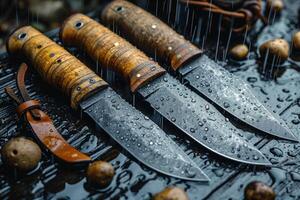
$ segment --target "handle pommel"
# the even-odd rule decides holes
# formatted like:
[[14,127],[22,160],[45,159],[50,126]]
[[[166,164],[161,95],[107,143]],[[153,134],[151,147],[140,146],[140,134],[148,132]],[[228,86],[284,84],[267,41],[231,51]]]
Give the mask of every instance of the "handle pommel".
[[30,26],[26,26],[16,30],[8,39],[7,44],[7,51],[11,54],[23,56],[32,64],[45,81],[63,91],[66,95],[71,97],[71,106],[75,109],[77,108],[79,103],[93,93],[107,86],[107,83],[86,66],[73,56],[66,50],[32,27]]
[[165,70],[139,50],[122,38],[92,19],[82,14],[76,14],[66,19],[61,29],[60,36],[64,44],[82,47],[89,55],[103,67],[110,68],[120,74],[124,78],[129,81],[131,91],[133,92],[150,81],[165,73]]
[[164,23],[154,16],[142,9],[129,2],[122,0],[116,0],[106,6],[102,13],[102,17],[103,21],[109,24],[113,24],[117,26],[130,40],[133,44],[137,45],[140,49],[145,50],[152,53],[155,51],[158,56],[162,59],[167,59],[173,70],[176,70],[192,58],[202,53],[202,51],[194,45],[188,41],[182,36],[177,33]]

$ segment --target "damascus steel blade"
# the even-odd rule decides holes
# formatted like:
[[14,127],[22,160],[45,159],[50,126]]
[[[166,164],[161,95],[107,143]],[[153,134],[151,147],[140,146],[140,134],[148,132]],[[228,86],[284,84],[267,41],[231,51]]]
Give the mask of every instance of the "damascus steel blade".
[[180,75],[183,77],[183,81],[186,82],[189,87],[199,95],[203,95],[234,116],[253,127],[269,134],[277,137],[294,141],[298,141],[298,140],[280,117],[268,110],[255,96],[252,92],[247,83],[237,77],[204,55],[201,56],[201,57],[193,61],[188,65],[179,70]]
[[152,121],[134,108],[113,91],[111,88],[107,88],[86,100],[80,105],[83,113],[86,113],[96,124],[99,127],[107,133],[130,154],[142,163],[151,168],[163,174],[181,179],[195,181],[209,181],[209,179],[206,175],[179,147],[176,143],[172,140]]
[[232,160],[244,163],[258,165],[270,165],[269,161],[264,156],[260,151],[246,141],[246,138],[239,137],[239,132],[218,110],[205,100],[187,88],[169,75],[167,74],[153,81],[149,84],[138,91],[151,106],[166,119],[180,129],[186,134],[202,145],[206,148],[222,156]]

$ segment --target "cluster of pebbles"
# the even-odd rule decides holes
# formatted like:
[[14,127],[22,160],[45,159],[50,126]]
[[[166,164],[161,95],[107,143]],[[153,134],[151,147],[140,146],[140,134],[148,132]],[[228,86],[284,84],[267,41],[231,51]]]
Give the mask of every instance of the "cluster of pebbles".
[[[27,172],[36,168],[41,160],[42,154],[40,147],[34,142],[30,139],[23,137],[16,137],[8,141],[3,147],[1,151],[1,156],[3,161],[9,168],[17,170],[23,172]],[[109,163],[105,161],[95,161],[88,165],[86,174],[87,178],[87,182],[92,185],[100,188],[104,188],[108,186],[112,181],[115,173],[113,166]],[[245,199],[248,200],[275,200],[275,194],[273,190],[268,186],[261,182],[251,182],[245,189]],[[184,190],[178,187],[171,186],[166,188],[153,196],[153,200],[189,200],[188,196]]]
[[[22,172],[28,172],[37,168],[42,156],[41,150],[38,144],[31,140],[24,137],[17,137],[9,140],[3,147],[1,151],[1,157],[3,161],[9,169],[13,169]],[[94,161],[88,166],[86,176],[87,174],[87,181],[91,184],[100,188],[107,187],[111,182],[115,174],[113,166],[109,163],[104,161]]]
[[[265,42],[259,47],[260,59],[264,61],[266,60],[268,64],[281,64],[286,61],[289,57],[296,61],[300,61],[300,31],[294,34],[292,38],[291,45],[285,40],[280,38],[276,38]],[[235,60],[245,60],[248,56],[249,52],[249,48],[244,44],[238,44],[231,48],[229,53],[230,57]],[[266,5],[266,14],[273,12],[280,13],[284,7],[284,4],[282,0],[267,0]]]
[[[265,42],[259,47],[259,51],[261,60],[265,60],[266,59],[268,63],[272,63],[276,62],[277,64],[281,64],[286,61],[290,56],[292,60],[299,61],[300,61],[300,31],[294,34],[292,38],[292,47],[291,49],[289,44],[286,40],[279,38],[273,39]],[[236,60],[243,60],[247,58],[249,51],[248,47],[244,44],[238,44],[231,49],[229,53],[231,57],[232,58]]]

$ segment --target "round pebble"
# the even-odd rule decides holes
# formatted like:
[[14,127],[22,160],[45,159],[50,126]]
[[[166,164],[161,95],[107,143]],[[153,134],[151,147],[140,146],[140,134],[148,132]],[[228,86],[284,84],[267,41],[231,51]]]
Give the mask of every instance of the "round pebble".
[[244,194],[245,196],[245,200],[275,200],[275,193],[272,188],[265,184],[261,182],[255,181],[250,183],[246,186]]
[[156,194],[153,198],[153,200],[187,200],[189,199],[185,191],[180,188],[176,187],[167,187],[162,191]]
[[293,45],[293,50],[298,51],[296,52],[300,52],[300,31],[294,34],[292,39]]
[[108,186],[111,182],[115,173],[113,166],[109,163],[104,161],[97,161],[90,164],[87,170],[87,178],[88,182],[94,185],[102,188]]
[[1,153],[3,161],[7,166],[12,167],[18,170],[23,171],[29,171],[35,168],[38,164],[41,159],[41,150],[38,145],[34,142],[30,140],[23,137],[18,137],[10,140],[3,146]]
[[292,41],[293,45],[292,50],[292,56],[291,56],[293,60],[300,61],[300,31],[296,33],[293,36]]
[[283,10],[284,6],[284,2],[281,0],[267,0],[267,10],[269,11],[271,10],[276,12],[277,13],[281,12]]
[[244,44],[239,44],[235,46],[230,50],[230,55],[233,59],[238,60],[243,60],[247,58],[249,51],[248,47]]
[[262,59],[264,60],[266,55],[267,57],[268,55],[268,62],[277,62],[282,63],[288,59],[289,55],[289,45],[287,41],[283,39],[272,39],[274,40],[270,40],[264,43],[259,47],[259,51]]

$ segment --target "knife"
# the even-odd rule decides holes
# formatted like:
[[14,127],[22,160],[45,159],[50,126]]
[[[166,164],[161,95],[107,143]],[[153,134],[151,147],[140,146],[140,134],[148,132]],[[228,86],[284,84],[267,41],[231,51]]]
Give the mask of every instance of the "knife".
[[205,100],[195,94],[169,75],[165,73],[165,70],[125,40],[108,29],[87,16],[80,14],[76,14],[66,19],[61,29],[60,36],[64,44],[68,45],[79,46],[101,66],[114,70],[129,82],[130,91],[139,95],[155,110],[162,116],[197,142],[212,151],[224,157],[237,161],[250,164],[265,165],[269,165],[269,163],[262,153],[238,135],[237,129],[220,114],[217,109],[212,106]]
[[299,141],[287,126],[285,122],[277,115],[268,110],[255,96],[247,83],[237,77],[204,55],[202,50],[196,47],[157,18],[144,10],[127,1],[120,0],[116,0],[106,6],[102,13],[102,18],[104,22],[113,24],[119,28],[133,44],[137,45],[141,49],[151,53],[155,52],[158,57],[162,59],[166,59],[170,65],[172,71],[176,71],[184,83],[192,90],[199,95],[204,96],[232,115],[249,125],[264,132],[277,137],[294,141]]
[[15,31],[9,38],[7,42],[7,49],[10,54],[23,55],[29,61],[30,61],[45,81],[59,89],[71,99],[71,107],[79,110],[93,120],[97,126],[101,128],[134,157],[142,163],[152,169],[167,175],[186,180],[197,181],[209,181],[209,179],[185,153],[155,124],[141,113],[134,108],[108,87],[108,84],[81,62],[60,46],[35,29],[29,26],[25,26]]

